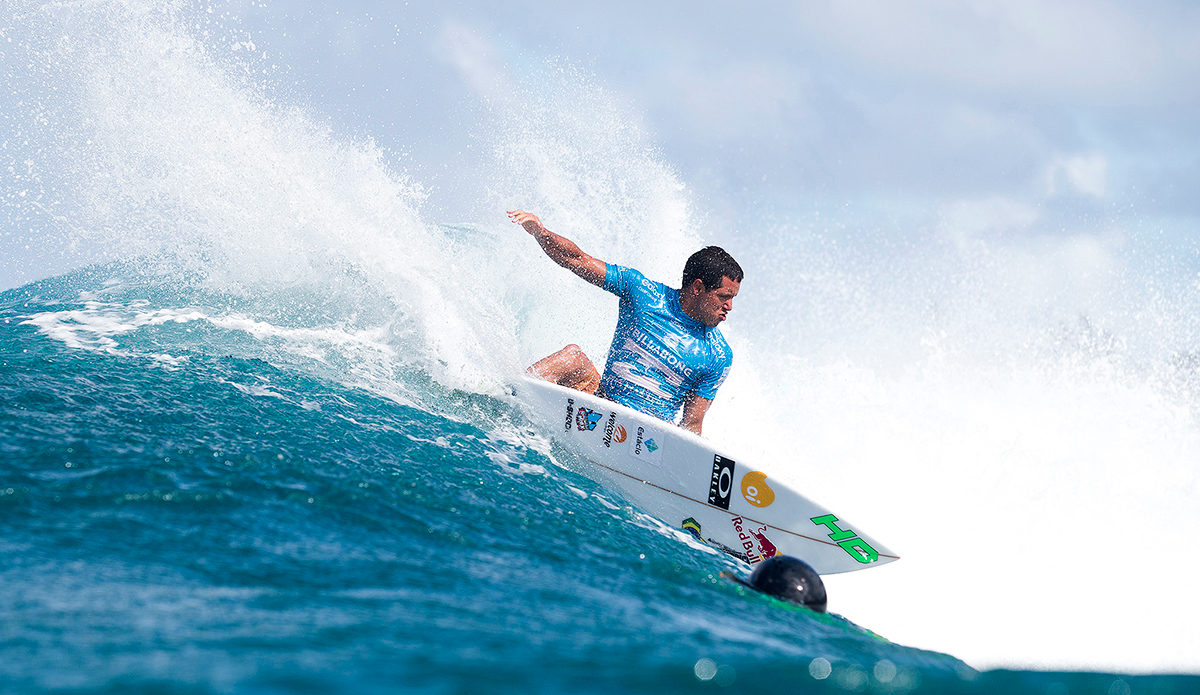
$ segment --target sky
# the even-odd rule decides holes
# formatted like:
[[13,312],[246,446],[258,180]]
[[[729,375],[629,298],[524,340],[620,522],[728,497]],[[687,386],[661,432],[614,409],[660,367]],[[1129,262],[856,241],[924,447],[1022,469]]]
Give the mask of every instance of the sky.
[[[639,3],[466,2],[350,2],[320,7],[287,1],[213,3],[208,6],[233,35],[243,31],[272,98],[301,106],[349,136],[371,139],[394,153],[400,166],[428,189],[428,216],[441,223],[474,218],[471,168],[481,166],[478,132],[463,126],[483,104],[511,97],[521,79],[549,66],[576,72],[616,97],[688,188],[711,237],[747,232],[768,220],[802,220],[815,211],[839,211],[899,235],[951,223],[959,234],[1040,235],[1096,229],[1112,219],[1188,237],[1200,212],[1194,192],[1200,183],[1200,8],[1188,3],[939,1],[884,2]],[[46,249],[22,249],[45,221],[10,222],[1,248],[0,286],[11,287],[78,261],[45,257]],[[10,59],[1,104],[10,106],[30,72]],[[0,138],[15,142],[29,126],[7,118]],[[213,42],[237,58],[236,43],[215,32]],[[9,3],[8,38],[22,20],[15,3]],[[21,167],[11,144],[8,166]],[[8,181],[7,198],[24,183]]]
[[[441,125],[462,120],[445,118],[479,95],[492,96],[513,73],[550,60],[583,71],[628,104],[630,118],[642,120],[655,144],[721,224],[731,225],[755,204],[790,214],[816,204],[927,210],[995,199],[1051,211],[1050,217],[1101,215],[1115,207],[1136,205],[1142,217],[1195,217],[1200,207],[1191,194],[1197,182],[1197,87],[1200,83],[1200,10],[1184,4],[977,2],[890,3],[758,3],[752,10],[730,3],[608,3],[573,6],[533,3],[442,3],[393,9],[381,4],[342,4],[334,15],[274,4],[254,17],[295,77],[301,94],[317,94],[322,108],[336,108],[351,128],[411,153],[415,163],[425,168],[467,148],[470,132],[447,132]],[[281,13],[291,17],[287,38],[277,36]]]

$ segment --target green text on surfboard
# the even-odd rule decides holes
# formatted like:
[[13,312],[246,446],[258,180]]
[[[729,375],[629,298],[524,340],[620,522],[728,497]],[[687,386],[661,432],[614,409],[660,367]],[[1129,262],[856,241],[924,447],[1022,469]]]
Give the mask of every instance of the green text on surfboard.
[[816,525],[824,526],[832,532],[827,535],[856,560],[865,564],[876,561],[879,555],[871,546],[861,539],[856,537],[855,532],[849,529],[842,529],[837,525],[838,519],[834,514],[827,514],[809,519]]

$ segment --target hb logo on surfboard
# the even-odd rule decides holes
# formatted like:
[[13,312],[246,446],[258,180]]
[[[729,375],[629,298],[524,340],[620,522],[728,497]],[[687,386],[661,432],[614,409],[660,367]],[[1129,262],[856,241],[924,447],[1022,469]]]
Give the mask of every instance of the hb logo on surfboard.
[[877,561],[879,556],[878,552],[862,539],[858,538],[856,532],[848,528],[843,529],[838,526],[839,520],[834,514],[827,514],[818,517],[814,517],[809,520],[816,525],[825,527],[832,532],[827,535],[831,540],[835,542],[852,557],[860,563],[867,564]]
[[710,485],[709,504],[728,511],[729,507],[733,485],[735,461],[715,454]]

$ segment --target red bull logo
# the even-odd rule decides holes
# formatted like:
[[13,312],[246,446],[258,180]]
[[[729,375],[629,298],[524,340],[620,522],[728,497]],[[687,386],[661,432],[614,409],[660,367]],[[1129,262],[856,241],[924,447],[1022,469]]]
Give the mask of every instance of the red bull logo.
[[765,536],[766,526],[762,526],[758,531],[751,531],[757,541],[761,557],[765,560],[778,555],[778,550],[774,544]]
[[756,530],[744,524],[744,520],[741,516],[730,519],[735,531],[738,535],[738,539],[749,563],[753,565],[780,554],[777,547],[766,535],[767,526],[763,525]]

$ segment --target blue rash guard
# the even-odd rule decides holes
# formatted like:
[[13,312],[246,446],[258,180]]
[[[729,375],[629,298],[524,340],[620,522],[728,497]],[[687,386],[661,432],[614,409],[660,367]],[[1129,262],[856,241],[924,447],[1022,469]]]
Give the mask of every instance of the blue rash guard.
[[687,315],[680,307],[678,291],[649,280],[636,270],[607,263],[603,289],[620,296],[618,321],[600,387],[602,394],[609,399],[672,423],[689,393],[711,400],[726,377],[732,362],[732,351],[718,329],[706,326]]

